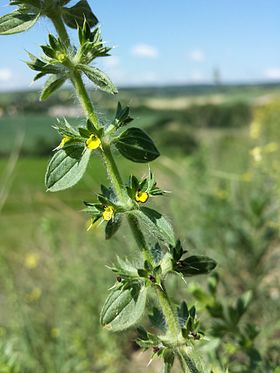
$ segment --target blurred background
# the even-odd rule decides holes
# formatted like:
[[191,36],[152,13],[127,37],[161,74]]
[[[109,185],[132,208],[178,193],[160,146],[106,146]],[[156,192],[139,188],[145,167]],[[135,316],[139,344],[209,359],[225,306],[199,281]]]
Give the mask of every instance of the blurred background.
[[[279,22],[280,2],[272,0],[268,3],[260,0],[213,1],[152,1],[144,0],[140,2],[88,0],[100,21],[104,40],[115,47],[111,55],[97,63],[119,87],[119,93],[115,98],[102,93],[87,83],[99,114],[107,121],[113,118],[118,100],[130,106],[135,126],[141,127],[152,136],[162,155],[151,166],[160,187],[173,193],[148,202],[167,215],[186,248],[193,254],[203,254],[217,259],[220,282],[215,292],[204,276],[188,283],[188,290],[183,282],[171,279],[170,286],[175,302],[183,298],[189,305],[196,304],[210,343],[203,346],[203,354],[214,372],[223,372],[227,366],[230,372],[280,372],[279,242],[280,146],[280,33]],[[100,327],[98,316],[107,291],[114,281],[112,273],[104,266],[112,264],[117,254],[136,261],[137,251],[128,229],[124,226],[110,242],[104,242],[104,227],[86,233],[86,216],[81,212],[84,200],[92,200],[101,182],[106,184],[106,177],[100,160],[96,156],[91,162],[88,174],[73,189],[53,194],[45,192],[44,175],[47,163],[60,140],[52,128],[57,118],[66,117],[71,124],[83,124],[82,112],[71,86],[65,86],[45,102],[39,102],[40,83],[32,84],[33,74],[23,62],[27,58],[26,50],[39,56],[39,45],[44,44],[53,27],[43,20],[27,33],[0,38],[0,346],[0,373],[73,373],[104,372],[108,373],[157,372],[160,366],[156,360],[146,368],[151,354],[140,353],[133,341],[136,333],[111,334]],[[115,154],[126,179],[132,171],[141,177],[148,172],[147,166],[130,163]],[[249,289],[253,297],[242,312],[238,307],[237,298],[245,299]],[[0,16],[9,11],[6,0],[0,3]]]

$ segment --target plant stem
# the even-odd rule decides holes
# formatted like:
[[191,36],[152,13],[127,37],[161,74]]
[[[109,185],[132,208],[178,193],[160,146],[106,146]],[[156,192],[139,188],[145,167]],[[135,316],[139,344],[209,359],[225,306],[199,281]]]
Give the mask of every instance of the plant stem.
[[71,79],[75,89],[76,89],[76,93],[83,108],[86,113],[87,113],[88,117],[94,125],[97,130],[101,128],[99,122],[98,118],[95,112],[93,105],[83,82],[80,72],[76,71],[73,71],[72,75],[72,79]]
[[153,258],[150,251],[143,234],[138,220],[134,215],[130,214],[128,214],[128,221],[134,237],[140,250],[142,251],[145,261],[146,259],[149,263],[153,262]]
[[103,141],[102,146],[103,151],[101,150],[100,152],[104,162],[107,172],[108,175],[117,196],[122,203],[126,205],[128,198],[120,173],[115,161],[109,145],[105,142],[104,143]]
[[[71,79],[75,89],[80,102],[89,119],[93,122],[94,126],[98,129],[100,129],[99,121],[94,109],[92,102],[90,98],[83,82],[80,72],[74,70],[71,75]],[[64,24],[60,16],[53,16],[51,19],[55,27],[59,37],[64,43],[66,47],[70,47],[70,39]]]
[[179,351],[177,351],[177,356],[179,360],[182,370],[185,373],[190,373],[189,369],[185,360],[181,352]]
[[53,23],[59,37],[66,47],[69,47],[70,45],[70,39],[68,33],[62,20],[60,15],[55,15],[53,14],[49,16],[49,17]]
[[177,355],[179,359],[181,367],[183,371],[183,372],[192,373],[202,373],[201,370],[198,369],[193,361],[188,355],[186,351],[186,347],[184,347],[177,351]]
[[156,285],[156,294],[157,294],[160,305],[168,326],[169,328],[170,335],[173,337],[174,341],[178,341],[178,340],[182,339],[181,329],[180,329],[177,317],[176,317],[174,312],[169,298],[165,288],[163,284],[160,285],[162,286]]
[[[129,200],[119,171],[110,148],[110,145],[103,141],[101,154],[110,180],[115,191],[119,199],[123,204],[127,204]],[[182,338],[181,332],[175,312],[174,312],[170,301],[166,291],[163,286],[156,285],[156,293],[169,329],[168,332],[174,342],[174,343]],[[100,126],[97,115],[95,114],[94,107],[87,92],[79,72],[73,70],[72,75],[72,82],[76,90],[77,95],[86,114],[98,129]],[[128,214],[128,221],[134,237],[137,243],[139,248],[143,254],[144,258],[150,262],[154,262],[147,243],[137,218],[131,214]],[[64,43],[68,46],[70,45],[70,40],[61,18],[55,17],[56,18],[51,18],[59,36]]]

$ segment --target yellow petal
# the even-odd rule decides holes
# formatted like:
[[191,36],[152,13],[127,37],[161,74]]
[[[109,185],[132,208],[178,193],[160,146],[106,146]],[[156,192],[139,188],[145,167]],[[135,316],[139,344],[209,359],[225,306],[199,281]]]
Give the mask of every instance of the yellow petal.
[[147,192],[139,191],[137,191],[135,196],[135,200],[138,202],[144,203],[148,200],[149,196]]
[[64,135],[58,147],[59,148],[63,148],[66,142],[67,142],[72,139],[70,136],[66,135]]
[[58,338],[60,336],[60,332],[59,328],[58,328],[55,327],[51,329],[51,336],[54,338]]
[[56,55],[56,57],[59,62],[63,62],[64,61],[66,57],[65,53],[61,52],[57,52]]
[[109,206],[105,207],[105,208],[102,215],[104,220],[108,221],[111,220],[114,214],[114,208],[113,210],[112,206]]
[[272,153],[277,151],[279,147],[277,143],[273,142],[269,143],[264,146],[264,151],[267,153]]
[[26,256],[25,261],[25,267],[29,269],[33,269],[37,267],[39,259],[38,255],[34,254],[30,254]]
[[86,145],[88,149],[92,150],[96,149],[100,146],[101,142],[99,138],[96,136],[92,134],[86,141]]
[[250,151],[250,153],[252,156],[255,162],[260,162],[262,159],[262,151],[261,147],[258,146],[254,148]]

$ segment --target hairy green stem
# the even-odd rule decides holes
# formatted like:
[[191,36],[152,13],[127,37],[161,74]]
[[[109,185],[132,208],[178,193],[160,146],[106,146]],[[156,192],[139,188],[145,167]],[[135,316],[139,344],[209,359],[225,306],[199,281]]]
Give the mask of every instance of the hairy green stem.
[[110,145],[104,142],[102,142],[102,149],[100,152],[106,168],[107,172],[107,173],[112,184],[115,192],[118,198],[124,205],[128,202],[128,198],[119,170],[117,166],[110,148]]
[[183,372],[190,373],[203,373],[199,370],[198,370],[195,364],[191,358],[190,358],[185,350],[187,349],[185,348],[181,348],[181,349],[177,351],[177,355],[180,362],[181,367],[183,371]]
[[142,232],[138,219],[134,215],[130,214],[128,214],[128,221],[134,237],[136,241],[139,248],[142,252],[145,260],[148,260],[148,262],[153,262],[153,259],[151,253],[147,244],[143,233]]
[[[116,193],[120,201],[125,204],[129,201],[128,197],[119,171],[110,148],[110,145],[103,141],[101,153],[106,167],[109,178]],[[168,326],[168,333],[174,342],[182,340],[182,336],[176,315],[173,309],[169,298],[166,291],[163,286],[156,285],[156,293]],[[73,70],[72,75],[72,82],[76,90],[77,95],[85,112],[97,128],[100,128],[100,126],[97,115],[95,114],[94,107],[87,92],[79,72]],[[131,214],[128,214],[128,221],[134,237],[145,259],[150,262],[154,261],[137,218]],[[70,40],[61,18],[55,16],[52,20],[59,36],[64,43],[69,46],[70,44]]]
[[184,358],[181,352],[179,351],[177,351],[177,356],[179,360],[180,364],[181,367],[183,372],[186,373],[190,373],[190,371],[185,360],[184,359]]
[[175,314],[172,307],[171,303],[165,288],[163,284],[161,286],[157,285],[156,287],[156,291],[160,305],[161,307],[167,323],[169,330],[168,330],[170,334],[174,340],[174,342],[181,340],[183,338],[181,332],[181,330],[179,326],[178,319]]
[[60,36],[58,37],[62,40],[66,47],[69,47],[70,45],[70,39],[68,33],[62,20],[60,15],[59,15],[51,14],[53,15],[49,15],[49,17],[53,23],[58,35]]
[[[99,119],[95,113],[94,107],[86,89],[81,76],[81,72],[73,70],[71,75],[71,79],[81,104],[88,117],[93,123],[96,128],[100,129]],[[64,24],[60,16],[52,16],[51,19],[55,27],[60,39],[63,41],[66,47],[70,47],[70,39]]]
[[93,105],[83,82],[80,72],[76,71],[73,71],[71,79],[76,91],[76,93],[84,110],[87,114],[89,119],[91,120],[94,125],[96,129],[100,129],[100,126],[99,121],[94,109]]

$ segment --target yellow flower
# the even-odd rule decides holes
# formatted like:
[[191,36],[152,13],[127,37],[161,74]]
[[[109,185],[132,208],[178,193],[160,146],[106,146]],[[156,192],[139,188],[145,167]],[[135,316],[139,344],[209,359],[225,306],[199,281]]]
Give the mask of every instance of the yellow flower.
[[58,328],[55,327],[51,329],[51,336],[54,338],[58,338],[60,336],[60,332],[59,328]]
[[241,173],[240,177],[242,181],[249,183],[252,181],[253,177],[253,176],[250,172],[246,172],[242,174]]
[[250,151],[250,153],[252,156],[255,162],[260,162],[262,160],[262,156],[261,154],[262,150],[261,147],[258,146],[254,148]]
[[36,287],[32,289],[30,293],[26,294],[26,300],[29,302],[33,302],[39,300],[41,296],[42,292],[40,288]]
[[216,197],[221,200],[226,200],[228,196],[227,191],[222,189],[216,189],[215,192],[214,191]]
[[66,57],[65,53],[61,52],[57,52],[56,55],[57,60],[62,63],[66,58]]
[[86,145],[88,149],[92,150],[96,149],[100,146],[101,142],[101,141],[96,135],[92,134],[86,141]]
[[262,126],[260,122],[255,120],[255,121],[252,122],[250,128],[250,137],[253,139],[257,139],[259,138],[261,134]]
[[264,151],[267,153],[272,153],[277,151],[279,147],[277,143],[276,142],[272,142],[267,144],[264,146]]
[[32,254],[30,254],[26,256],[25,261],[25,267],[29,269],[33,269],[37,267],[38,263],[39,260],[38,255]]
[[114,210],[112,206],[106,206],[104,209],[103,214],[102,212],[103,219],[107,221],[111,220],[114,214]]
[[59,148],[63,148],[66,142],[67,142],[73,138],[67,135],[64,135],[58,147]]
[[145,203],[148,200],[149,196],[147,192],[144,192],[140,190],[139,190],[136,192],[135,199],[137,202]]

